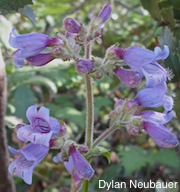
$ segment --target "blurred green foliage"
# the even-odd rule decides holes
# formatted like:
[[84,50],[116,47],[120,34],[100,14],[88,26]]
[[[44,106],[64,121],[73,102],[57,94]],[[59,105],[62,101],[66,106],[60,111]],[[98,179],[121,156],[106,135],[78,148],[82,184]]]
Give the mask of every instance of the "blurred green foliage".
[[[64,0],[59,1],[53,0],[41,0],[34,1],[32,6],[30,1],[20,1],[25,4],[12,8],[8,8],[7,12],[18,11],[18,13],[8,14],[5,17],[0,15],[0,42],[6,66],[8,86],[7,125],[8,139],[9,145],[19,148],[23,146],[23,143],[17,140],[13,129],[10,128],[20,122],[28,123],[24,113],[28,107],[33,104],[43,105],[49,108],[51,115],[56,118],[65,120],[71,138],[80,143],[84,143],[85,117],[85,113],[84,82],[83,77],[76,72],[73,62],[63,62],[57,59],[42,67],[38,68],[27,65],[20,69],[15,68],[13,61],[10,57],[14,51],[8,44],[9,33],[14,26],[20,34],[34,32],[45,33],[54,38],[58,31],[64,32],[63,19],[66,17],[72,17],[83,23],[89,22],[95,14],[97,14],[104,4],[110,2],[101,0],[78,1]],[[169,126],[174,127],[173,131],[178,136],[180,132],[180,126],[178,120],[180,120],[180,90],[179,92],[180,81],[180,0],[133,0],[115,0],[111,2],[113,10],[111,19],[107,22],[102,32],[102,43],[94,45],[93,55],[102,57],[105,53],[106,48],[119,41],[121,48],[126,48],[130,46],[139,46],[151,49],[158,45],[167,44],[170,48],[170,56],[162,64],[173,71],[174,76],[171,82],[168,86],[170,94],[176,93],[175,104],[176,117],[171,122]],[[127,135],[129,134],[123,129],[117,131],[103,142],[101,146],[111,148],[110,164],[108,164],[107,159],[102,156],[93,158],[92,163],[93,167],[96,171],[93,181],[91,182],[89,191],[99,191],[98,184],[98,179],[103,179],[108,182],[113,179],[118,182],[136,179],[142,181],[154,180],[169,181],[176,181],[180,182],[179,161],[179,146],[175,149],[165,150],[159,149],[152,140],[146,135],[134,137]],[[133,99],[139,89],[144,86],[144,82],[136,89],[129,88],[120,83],[118,79],[114,76],[106,76],[102,79],[94,82],[95,106],[95,138],[109,126],[108,115],[113,108],[114,100],[127,97]],[[25,185],[20,178],[15,177],[16,186],[18,192],[44,192],[69,191],[70,183],[70,176],[65,170],[62,164],[54,164],[51,159],[58,151],[53,151],[36,167],[32,186]],[[1,10],[6,8],[0,6],[1,13],[6,14]],[[4,3],[10,1],[1,1],[0,4]],[[121,189],[121,191],[128,191],[128,189]],[[162,107],[157,110],[162,111]],[[110,191],[118,191],[114,189]]]

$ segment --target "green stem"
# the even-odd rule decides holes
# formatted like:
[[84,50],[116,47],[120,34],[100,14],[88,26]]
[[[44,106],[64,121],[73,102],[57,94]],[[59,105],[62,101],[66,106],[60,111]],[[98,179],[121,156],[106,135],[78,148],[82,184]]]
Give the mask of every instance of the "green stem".
[[[85,143],[89,149],[91,149],[93,140],[93,136],[94,122],[94,100],[93,89],[93,85],[92,83],[93,79],[86,74],[85,77],[86,95],[86,126],[85,139]],[[85,57],[86,59],[90,59],[91,53],[91,43],[90,43],[85,46]],[[83,187],[82,192],[87,192],[88,190],[88,182],[89,181],[85,180],[83,182]]]
[[[86,94],[86,125],[85,142],[86,144],[89,149],[92,147],[93,138],[94,120],[94,102],[93,87],[92,83],[93,79],[86,74],[85,76]],[[91,44],[87,44],[85,48],[85,55],[86,59],[90,59],[91,51]]]
[[82,192],[87,192],[88,190],[88,180],[84,180],[83,183],[83,187]]
[[92,148],[96,147],[99,143],[105,139],[116,129],[117,125],[115,123],[113,126],[108,129],[104,132],[102,132],[104,133],[100,135],[94,142],[92,146]]

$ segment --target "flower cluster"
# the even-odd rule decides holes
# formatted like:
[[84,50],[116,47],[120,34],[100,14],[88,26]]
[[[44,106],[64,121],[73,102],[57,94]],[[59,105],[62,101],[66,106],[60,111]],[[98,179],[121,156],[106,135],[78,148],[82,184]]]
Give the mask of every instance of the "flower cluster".
[[[166,59],[169,54],[169,49],[167,45],[164,45],[163,49],[155,46],[154,51],[137,47],[131,47],[127,49],[120,48],[118,43],[113,45],[107,49],[104,58],[95,57],[91,55],[91,46],[94,41],[98,42],[101,35],[101,26],[110,19],[112,8],[108,3],[102,9],[98,15],[93,18],[87,26],[79,22],[72,18],[66,18],[63,23],[66,31],[65,36],[58,31],[56,39],[43,34],[36,33],[21,35],[16,34],[15,29],[11,31],[9,42],[11,46],[18,49],[14,54],[14,62],[17,67],[22,67],[25,59],[30,65],[37,66],[41,66],[46,64],[56,58],[60,58],[64,61],[74,59],[77,72],[88,77],[89,81],[99,79],[103,77],[104,73],[116,75],[125,85],[133,88],[138,86],[145,76],[146,84],[144,88],[138,92],[134,100],[129,101],[128,99],[122,100],[121,99],[116,102],[114,108],[110,113],[110,123],[114,129],[124,126],[131,135],[137,135],[141,134],[145,131],[150,135],[159,146],[168,148],[175,147],[178,143],[178,139],[168,128],[167,123],[174,117],[173,104],[174,104],[172,96],[167,93],[167,86],[166,81],[171,78],[170,73],[160,65],[157,61]],[[17,151],[9,146],[9,150],[14,154],[20,154],[9,166],[9,171],[11,174],[15,173],[24,180],[28,184],[32,184],[32,175],[34,167],[47,155],[50,149],[57,149],[61,152],[53,158],[54,163],[62,162],[74,180],[76,186],[80,186],[82,179],[90,180],[95,172],[89,163],[82,155],[86,153],[86,158],[90,154],[96,154],[92,152],[97,140],[100,141],[103,136],[98,139],[92,144],[87,145],[90,150],[85,146],[78,145],[67,137],[66,127],[64,123],[60,123],[54,118],[49,116],[49,110],[43,106],[37,111],[38,106],[30,106],[27,110],[26,115],[30,123],[29,125],[22,124],[16,125],[17,136],[21,141],[29,143],[23,148]],[[164,113],[149,110],[136,113],[139,107],[155,108],[163,105]],[[85,52],[86,57],[81,57],[80,52],[83,47],[86,47]],[[52,51],[48,53],[42,53],[47,47],[51,47]],[[92,105],[89,113],[93,114],[93,109]],[[89,132],[94,133],[92,128]],[[108,136],[105,133],[104,137]]]
[[[17,134],[18,139],[25,142],[30,142],[23,148],[19,150],[16,150],[11,147],[8,149],[14,154],[19,154],[19,156],[11,163],[9,167],[9,171],[12,175],[14,173],[20,177],[28,184],[32,184],[32,176],[34,167],[43,160],[48,153],[51,148],[55,148],[59,149],[64,147],[64,145],[66,134],[66,128],[63,124],[59,124],[58,120],[54,118],[49,116],[49,109],[42,107],[37,111],[38,106],[34,105],[35,106],[30,106],[27,110],[26,115],[30,123],[29,125],[19,124],[16,126]],[[89,180],[93,175],[94,171],[88,162],[81,155],[76,148],[72,142],[70,146],[66,144],[67,154],[66,153],[67,159],[64,160],[64,164],[67,168],[67,170],[72,170],[68,173],[72,174],[74,168],[74,178],[77,184],[81,181],[82,178]],[[80,149],[84,147],[82,146]],[[79,159],[79,161],[76,160]]]
[[[154,140],[159,146],[167,148],[170,148],[174,147],[178,145],[178,141],[177,137],[173,134],[167,126],[166,123],[167,123],[172,119],[174,115],[174,111],[173,110],[168,113],[162,113],[154,111],[144,111],[139,113],[135,113],[140,105],[138,104],[136,100],[129,101],[127,100],[124,101],[120,99],[115,103],[114,110],[110,112],[111,124],[117,124],[121,123],[121,126],[124,126],[131,135],[137,135],[142,134],[142,133],[144,129]],[[150,97],[154,94],[152,91]]]

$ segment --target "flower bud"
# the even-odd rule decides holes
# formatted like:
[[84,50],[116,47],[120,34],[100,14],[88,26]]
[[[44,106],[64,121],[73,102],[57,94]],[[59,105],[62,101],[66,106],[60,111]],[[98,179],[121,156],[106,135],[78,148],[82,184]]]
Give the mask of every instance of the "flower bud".
[[78,60],[75,64],[76,70],[80,73],[86,73],[90,72],[93,68],[93,61],[82,59],[80,60]]
[[70,33],[79,33],[81,28],[81,27],[77,22],[77,21],[71,18],[66,18],[64,21],[64,26],[67,32],[68,31]]
[[112,9],[110,5],[108,4],[104,5],[104,6],[98,16],[101,20],[102,18],[102,22],[105,23],[108,19],[109,21],[109,19],[111,15]]

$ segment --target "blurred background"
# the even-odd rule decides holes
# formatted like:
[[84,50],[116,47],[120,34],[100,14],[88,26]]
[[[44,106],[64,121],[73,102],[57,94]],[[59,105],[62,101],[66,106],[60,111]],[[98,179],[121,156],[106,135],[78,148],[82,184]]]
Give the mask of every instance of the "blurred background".
[[[35,1],[29,1],[19,8],[4,8],[6,3],[0,2],[0,44],[3,57],[6,64],[7,82],[7,111],[5,116],[8,144],[17,149],[22,148],[25,144],[17,139],[15,131],[13,128],[17,123],[28,123],[25,113],[29,106],[35,104],[42,105],[50,109],[50,115],[58,119],[62,119],[66,122],[70,137],[77,142],[84,143],[85,119],[84,79],[76,72],[73,62],[63,62],[59,59],[54,60],[47,65],[42,67],[33,67],[27,64],[22,68],[16,68],[11,57],[12,54],[15,50],[11,48],[8,42],[9,35],[13,27],[16,27],[16,31],[20,34],[35,32],[44,33],[54,38],[57,32],[65,32],[63,25],[64,18],[69,17],[75,18],[78,22],[87,24],[91,20],[93,16],[98,14],[104,4],[110,3],[113,9],[111,18],[102,30],[102,43],[98,44],[94,44],[93,56],[103,57],[107,48],[114,43],[119,42],[121,48],[127,48],[131,46],[139,46],[145,48],[152,49],[156,46],[168,45],[170,49],[170,55],[161,65],[172,70],[174,75],[173,79],[168,84],[168,92],[176,95],[174,108],[176,115],[168,125],[179,139],[180,131],[180,127],[179,123],[180,117],[180,8],[180,0],[114,0],[110,1],[100,0],[72,0],[41,0]],[[161,182],[180,182],[179,160],[180,152],[179,146],[174,149],[167,149],[159,148],[153,140],[146,133],[142,136],[130,136],[124,128],[116,131],[104,141],[100,145],[110,149],[110,165],[107,158],[102,156],[92,157],[92,165],[95,170],[95,174],[89,186],[89,192],[104,191],[106,189],[99,189],[99,180],[123,182],[127,183],[127,189],[111,189],[108,191],[134,192],[138,191],[147,192],[178,192],[180,188],[172,189],[129,189],[129,180],[137,180],[143,182],[148,182],[149,180]],[[109,121],[108,114],[113,109],[114,101],[121,98],[125,98],[134,99],[137,92],[145,86],[145,79],[138,88],[129,88],[122,84],[117,77],[105,75],[102,79],[94,82],[95,107],[95,137],[97,137],[105,130],[109,127]],[[15,183],[17,192],[70,192],[71,177],[61,163],[57,164],[53,163],[52,157],[58,153],[58,150],[52,150],[44,160],[34,169],[33,184],[30,186],[26,184],[19,178],[14,176]],[[10,162],[17,157],[10,154]],[[163,112],[163,108],[159,107],[156,111]]]

